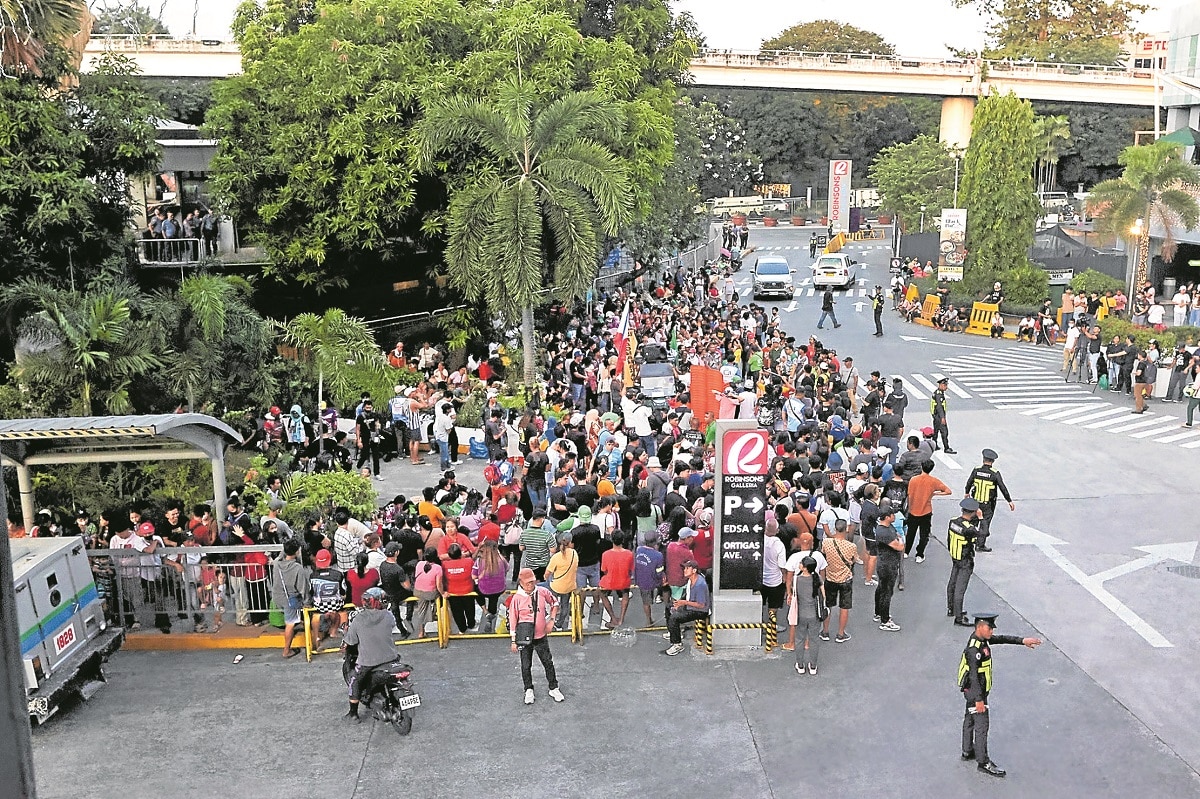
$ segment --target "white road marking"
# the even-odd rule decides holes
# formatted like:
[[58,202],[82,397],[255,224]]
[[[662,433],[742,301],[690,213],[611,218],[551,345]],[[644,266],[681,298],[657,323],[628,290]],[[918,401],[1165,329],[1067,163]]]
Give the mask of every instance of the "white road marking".
[[952,470],[960,470],[963,468],[954,459],[947,455],[945,455],[943,451],[939,450],[934,452],[934,457],[940,462],[948,468]]
[[935,385],[919,374],[914,374],[913,378],[923,386],[931,395],[936,389]]
[[1066,420],[1063,424],[1073,425],[1105,417],[1110,417],[1128,413],[1128,409],[1123,407],[1109,407],[1099,411],[1082,416]]
[[1116,426],[1109,428],[1106,432],[1116,433],[1120,433],[1156,425],[1161,425],[1163,419],[1159,417],[1152,419],[1140,419],[1134,422]]

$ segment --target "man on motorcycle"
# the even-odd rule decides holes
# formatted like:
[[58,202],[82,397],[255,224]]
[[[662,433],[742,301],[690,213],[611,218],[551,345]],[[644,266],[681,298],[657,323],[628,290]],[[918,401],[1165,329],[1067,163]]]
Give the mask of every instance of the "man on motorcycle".
[[343,645],[357,647],[357,658],[349,684],[349,709],[344,719],[359,724],[359,702],[365,687],[369,682],[371,670],[376,667],[393,661],[398,654],[393,638],[394,617],[385,604],[385,595],[380,588],[376,587],[364,591],[359,610],[355,613],[343,638]]

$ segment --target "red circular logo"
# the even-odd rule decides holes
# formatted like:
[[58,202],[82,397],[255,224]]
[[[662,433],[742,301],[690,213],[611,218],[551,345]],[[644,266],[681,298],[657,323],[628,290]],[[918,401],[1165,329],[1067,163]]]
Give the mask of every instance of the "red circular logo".
[[733,475],[764,475],[768,472],[770,457],[767,430],[733,430],[725,433],[723,437],[723,473]]

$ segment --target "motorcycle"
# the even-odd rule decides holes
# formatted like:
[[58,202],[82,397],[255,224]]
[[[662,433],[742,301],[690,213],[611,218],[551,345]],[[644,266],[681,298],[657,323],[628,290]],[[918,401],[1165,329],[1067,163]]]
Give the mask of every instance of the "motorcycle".
[[[367,677],[360,702],[362,707],[370,710],[374,718],[392,725],[398,735],[409,735],[413,721],[413,710],[421,705],[420,697],[412,687],[410,680],[412,666],[402,662],[398,658],[390,662],[374,667]],[[348,686],[353,672],[358,650],[357,645],[344,645],[343,678]]]

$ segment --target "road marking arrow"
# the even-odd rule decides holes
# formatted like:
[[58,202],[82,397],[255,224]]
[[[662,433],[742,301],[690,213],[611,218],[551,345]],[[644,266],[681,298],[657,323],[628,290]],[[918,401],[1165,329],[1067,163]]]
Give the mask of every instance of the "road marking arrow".
[[986,350],[990,351],[990,348],[976,346],[957,344],[928,339],[921,337],[916,337],[901,335],[900,338],[905,341],[912,341],[949,347],[970,349],[977,350]]
[[853,304],[855,308],[856,312],[862,312],[863,309],[866,303],[864,302],[857,302]]
[[858,285],[862,286],[867,284],[868,281],[867,278],[860,277],[857,280]]
[[786,306],[785,311],[790,312],[796,310],[797,306],[797,301],[794,299]]
[[1149,545],[1134,548],[1148,554],[1144,556],[1094,575],[1090,578],[1099,583],[1169,560],[1185,563],[1192,563],[1198,543],[1194,541],[1171,544]]
[[1046,557],[1098,600],[1121,620],[1154,647],[1159,648],[1174,647],[1170,642],[1133,611],[1104,588],[1101,581],[1087,575],[1054,547],[1067,545],[1066,542],[1023,524],[1018,524],[1013,541],[1013,545],[1031,545],[1039,549]]

